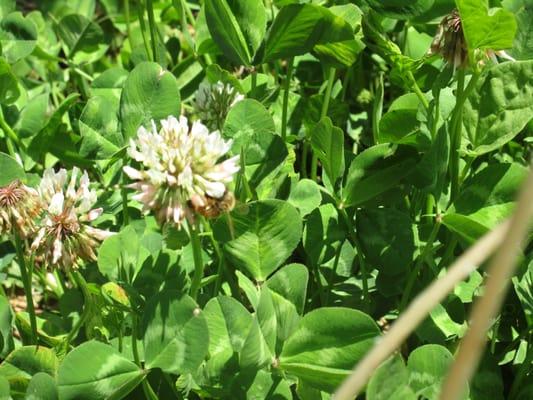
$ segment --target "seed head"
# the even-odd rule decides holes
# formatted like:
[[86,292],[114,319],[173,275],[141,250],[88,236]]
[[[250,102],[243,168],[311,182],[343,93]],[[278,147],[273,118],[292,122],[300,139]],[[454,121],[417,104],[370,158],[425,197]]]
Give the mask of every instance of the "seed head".
[[61,169],[56,173],[52,168],[45,170],[38,191],[46,210],[40,225],[41,226],[31,246],[32,250],[36,252],[36,259],[48,266],[58,266],[65,269],[77,267],[80,260],[88,261],[97,259],[94,251],[101,241],[114,233],[92,227],[88,224],[102,214],[102,208],[92,209],[93,205],[96,201],[96,192],[89,187],[90,183],[87,172],[85,170],[78,181],[78,175],[80,171],[77,167],[73,169],[69,181],[66,169]]
[[0,234],[7,233],[15,229],[23,239],[35,232],[36,228],[36,221],[41,212],[42,207],[36,190],[26,186],[17,180],[4,187],[0,187]]
[[239,156],[233,157],[221,162],[218,161],[229,152],[232,142],[223,140],[218,131],[210,132],[206,126],[199,122],[194,122],[190,130],[186,118],[182,116],[179,120],[172,116],[160,121],[161,127],[159,133],[154,122],[150,131],[143,127],[139,128],[137,138],[131,140],[128,154],[134,159],[142,164],[143,169],[138,170],[128,166],[124,167],[124,172],[132,179],[138,181],[128,186],[140,192],[133,197],[143,203],[145,210],[152,209],[155,213],[156,217],[161,224],[168,222],[180,227],[184,217],[193,220],[195,209],[208,206],[209,199],[223,200],[227,194],[227,184],[231,182],[235,173],[239,170]]

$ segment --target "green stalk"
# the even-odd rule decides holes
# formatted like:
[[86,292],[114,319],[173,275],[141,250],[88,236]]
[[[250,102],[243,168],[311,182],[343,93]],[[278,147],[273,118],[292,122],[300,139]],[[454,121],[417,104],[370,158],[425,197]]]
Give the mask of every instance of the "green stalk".
[[[324,97],[321,111],[320,120],[327,116],[331,95],[336,73],[336,69],[330,66],[329,70],[327,83],[326,90]],[[315,181],[317,180],[318,159],[317,154],[313,153],[311,165],[311,179]]]
[[372,107],[372,129],[374,144],[379,144],[379,123],[382,117],[384,92],[383,73],[380,71],[377,85],[376,90]]
[[84,301],[83,311],[78,320],[67,336],[66,341],[67,347],[72,340],[76,337],[79,331],[88,318],[91,306],[91,297],[90,293],[88,289],[87,283],[82,274],[78,271],[74,271],[72,274],[73,279],[78,287],[81,291],[83,295]]
[[475,87],[480,76],[480,72],[474,71],[469,83],[465,90],[464,86],[465,72],[461,68],[458,72],[458,80],[457,99],[450,126],[451,126],[451,136],[450,140],[451,144],[451,161],[450,165],[451,183],[451,190],[450,205],[458,194],[460,183],[460,173],[459,169],[460,165],[460,159],[459,152],[461,148],[462,130],[463,114],[462,112],[465,101]]
[[415,282],[426,259],[429,255],[432,250],[434,242],[438,234],[441,224],[440,217],[437,209],[437,215],[434,226],[426,243],[424,249],[419,257],[415,266],[411,272],[400,302],[399,311],[401,312],[406,308],[407,304],[411,297],[411,293]]
[[9,152],[12,157],[15,157],[17,153],[13,145],[14,142],[20,148],[24,149],[24,147],[18,136],[7,123],[0,109],[0,129],[2,129],[6,135],[6,142]]
[[124,0],[124,7],[126,23],[127,36],[130,43],[130,47],[131,47],[133,51],[134,44],[132,42],[131,30],[130,15],[130,9],[129,0]]
[[157,61],[157,52],[156,31],[157,27],[156,27],[152,0],[146,0],[146,5],[148,16],[149,25],[151,41],[153,58],[154,61]]
[[421,103],[427,111],[429,108],[429,103],[423,92],[422,92],[415,79],[411,71],[409,71],[408,74],[409,79],[410,79],[412,84],[412,88],[414,92],[417,96]]
[[287,68],[287,72],[285,80],[284,93],[282,109],[282,115],[281,136],[284,142],[286,139],[287,133],[288,103],[289,101],[290,85],[292,77],[294,59],[290,58],[287,63],[288,63]]
[[[125,187],[126,179],[126,175],[122,170],[122,177],[121,194],[123,210],[122,212],[123,216],[123,225],[124,227],[128,225],[129,223],[128,203],[127,192]],[[125,164],[125,158],[124,160],[124,166]]]
[[32,289],[32,268],[27,266],[22,247],[22,241],[18,233],[15,229],[14,238],[17,259],[19,266],[27,304],[27,309],[29,316],[31,328],[31,344],[38,344],[37,324],[35,310],[33,302]]
[[352,221],[344,208],[340,208],[339,211],[344,220],[348,227],[349,232],[349,236],[354,247],[356,248],[358,261],[359,263],[362,280],[363,290],[363,300],[365,304],[370,305],[370,298],[368,284],[368,272],[365,259],[363,255],[363,249],[356,232],[355,227]]
[[257,86],[257,71],[255,67],[253,67],[251,71],[251,91],[252,93],[256,90]]
[[[137,340],[138,330],[138,326],[137,317],[135,313],[131,313],[132,323],[132,330],[131,337],[132,351],[135,363],[141,368],[143,369],[139,354]],[[143,391],[147,400],[159,400],[157,395],[152,388],[146,377],[146,378],[142,380],[142,385]]]
[[146,27],[144,19],[144,6],[142,2],[142,0],[139,0],[137,6],[137,10],[140,27],[146,54],[148,60],[153,61],[155,60],[151,58],[151,57],[150,46],[149,48],[148,40],[146,34]]
[[190,290],[190,296],[196,301],[198,292],[200,287],[202,278],[204,273],[204,264],[202,259],[201,248],[201,244],[200,239],[198,234],[199,226],[196,222],[193,224],[189,224],[189,233],[193,251],[194,264],[195,268]]

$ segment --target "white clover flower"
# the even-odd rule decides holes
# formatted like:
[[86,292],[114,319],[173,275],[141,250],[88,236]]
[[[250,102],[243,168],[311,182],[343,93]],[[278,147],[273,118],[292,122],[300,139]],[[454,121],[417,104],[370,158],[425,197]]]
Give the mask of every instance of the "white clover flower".
[[66,169],[60,169],[57,173],[51,168],[45,171],[38,190],[41,200],[45,206],[46,212],[41,222],[41,226],[30,248],[37,253],[37,259],[49,266],[59,266],[66,269],[77,266],[79,260],[96,260],[94,250],[100,242],[114,233],[92,227],[88,223],[99,217],[102,212],[102,208],[92,209],[93,205],[96,201],[96,192],[89,188],[90,183],[87,172],[83,172],[78,182],[79,168],[73,168],[69,181]]
[[220,81],[214,84],[205,83],[201,83],[196,95],[194,107],[199,119],[211,130],[221,129],[226,117],[230,110],[235,104],[244,99],[244,96],[239,93],[236,89],[229,84],[225,84]]
[[143,203],[145,210],[153,209],[160,224],[167,222],[180,226],[184,218],[192,220],[196,211],[208,206],[212,200],[222,200],[227,198],[227,183],[231,182],[235,173],[239,170],[239,156],[233,157],[221,162],[218,161],[229,152],[233,141],[224,141],[218,131],[210,132],[206,126],[199,122],[194,122],[189,130],[187,117],[176,118],[172,116],[160,121],[162,127],[158,133],[154,120],[150,131],[141,126],[138,131],[137,138],[130,140],[129,156],[141,163],[144,168],[141,171],[125,165],[124,171],[131,179],[139,181],[128,186],[139,191],[133,198]]
[[15,229],[23,239],[34,233],[36,229],[36,220],[42,211],[42,207],[36,190],[24,185],[17,180],[4,187],[0,187],[0,234],[7,233]]

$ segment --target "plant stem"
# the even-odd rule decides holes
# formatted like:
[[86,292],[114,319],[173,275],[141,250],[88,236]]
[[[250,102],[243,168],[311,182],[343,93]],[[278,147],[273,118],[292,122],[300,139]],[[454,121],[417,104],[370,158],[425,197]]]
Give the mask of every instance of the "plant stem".
[[[332,90],[335,79],[336,69],[330,66],[328,73],[328,79],[326,88],[326,92],[325,92],[319,121],[326,117],[329,109],[329,105],[331,97]],[[318,159],[317,155],[313,152],[312,160],[311,165],[311,179],[315,181],[317,180]]]
[[151,41],[153,60],[157,62],[157,52],[156,31],[157,27],[156,27],[152,0],[146,0],[146,5],[148,16],[149,25]]
[[189,224],[189,233],[192,246],[193,253],[194,263],[195,268],[190,290],[190,296],[196,301],[198,292],[200,287],[204,271],[204,265],[201,252],[202,251],[200,239],[198,234],[199,226],[196,222],[193,224]]
[[[143,369],[139,354],[137,342],[138,331],[138,327],[137,316],[135,313],[131,313],[132,323],[132,330],[131,334],[132,346],[132,351],[135,363],[141,368]],[[146,377],[146,378],[142,380],[142,385],[143,391],[147,400],[160,400],[152,388]]]
[[285,80],[284,93],[282,109],[282,115],[281,136],[284,142],[286,140],[287,132],[288,104],[289,100],[290,86],[292,75],[294,59],[290,58],[287,62],[287,72]]
[[429,109],[429,103],[423,92],[422,92],[411,71],[408,71],[408,76],[412,83],[412,88],[415,94],[416,94],[424,108],[427,110]]
[[463,113],[462,112],[465,101],[474,88],[480,76],[479,72],[474,71],[469,83],[465,90],[464,86],[465,72],[461,68],[458,72],[457,95],[456,105],[453,114],[450,126],[451,132],[450,131],[451,136],[450,140],[451,146],[451,160],[450,164],[451,184],[451,188],[450,205],[458,194],[460,183],[460,174],[459,170],[460,166],[460,154],[462,134]]
[[412,290],[415,282],[426,259],[432,250],[433,244],[438,234],[441,224],[440,217],[437,210],[437,215],[435,223],[422,252],[409,276],[406,286],[401,299],[399,307],[399,311],[402,312],[405,308],[407,304],[410,299]]
[[14,239],[17,258],[20,267],[21,277],[24,288],[27,305],[27,310],[29,315],[31,330],[31,344],[38,344],[37,324],[34,305],[33,303],[32,286],[32,268],[27,266],[22,247],[22,241],[18,232],[15,231],[14,235]]
[[[123,219],[123,225],[124,227],[128,225],[129,223],[128,203],[127,192],[125,187],[126,179],[126,175],[122,170],[122,178],[121,193],[122,203],[123,211],[122,209]],[[124,166],[126,160],[124,158]]]
[[81,291],[83,295],[84,300],[84,304],[82,312],[78,320],[71,330],[67,336],[66,341],[68,347],[71,341],[75,338],[81,328],[86,321],[89,315],[91,304],[91,296],[89,291],[87,287],[87,282],[79,271],[75,271],[71,274],[76,284]]
[[255,67],[253,67],[251,71],[251,91],[252,93],[256,90],[257,86],[257,71]]
[[125,0],[123,1],[124,5],[124,9],[126,22],[126,26],[127,36],[130,43],[130,47],[133,49],[134,48],[134,44],[132,42],[131,30],[130,13],[130,9],[129,0]]
[[148,40],[146,36],[146,28],[144,18],[144,7],[142,3],[142,0],[138,0],[137,9],[138,17],[141,30],[141,34],[143,39],[143,43],[145,48],[146,55],[148,60],[153,61],[155,60],[151,58],[150,46],[149,48]]
[[0,109],[0,129],[2,129],[6,135],[7,136],[6,141],[8,145],[9,152],[14,154],[10,154],[14,157],[16,152],[15,151],[10,141],[14,142],[18,147],[20,147],[24,148],[24,147],[18,136],[13,130],[6,122],[2,113]]
[[379,144],[379,123],[381,119],[383,110],[384,87],[383,78],[383,73],[380,71],[372,108],[372,132],[373,136],[374,144]]

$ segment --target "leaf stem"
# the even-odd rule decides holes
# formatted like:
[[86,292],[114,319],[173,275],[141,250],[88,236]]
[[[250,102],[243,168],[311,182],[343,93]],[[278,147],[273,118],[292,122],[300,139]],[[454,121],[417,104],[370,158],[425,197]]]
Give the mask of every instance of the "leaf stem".
[[152,50],[153,58],[154,61],[157,61],[157,51],[156,32],[157,26],[156,28],[154,13],[153,4],[152,0],[146,0],[146,5],[148,16],[149,25],[151,41]]
[[282,107],[281,136],[284,142],[286,141],[287,131],[288,106],[290,89],[290,85],[292,77],[294,59],[290,58],[287,62],[287,72],[285,80],[284,91],[283,103]]
[[[131,313],[132,323],[132,330],[131,334],[132,346],[132,351],[135,362],[139,368],[143,368],[140,358],[139,354],[137,341],[138,331],[138,325],[137,316],[134,311]],[[160,400],[156,394],[152,388],[149,382],[147,376],[142,381],[142,385],[143,391],[147,400]]]
[[201,252],[202,251],[200,239],[198,234],[199,226],[197,223],[189,224],[189,233],[193,252],[194,264],[195,268],[190,290],[190,296],[196,301],[198,292],[200,287],[204,271],[204,265]]
[[148,40],[146,34],[146,27],[144,17],[144,6],[142,2],[142,0],[139,0],[137,7],[138,18],[141,30],[141,34],[143,39],[143,43],[144,45],[147,58],[150,61],[154,61],[154,60],[151,56],[150,48],[148,42]]
[[437,214],[433,228],[427,240],[423,250],[410,274],[404,291],[401,299],[399,307],[399,311],[402,312],[405,308],[407,304],[410,299],[412,290],[415,282],[426,259],[429,255],[432,250],[433,244],[438,234],[441,224],[441,218],[437,209]]
[[130,46],[133,50],[134,45],[132,42],[131,30],[130,13],[130,9],[129,0],[123,0],[124,6],[125,15],[126,25],[127,36],[130,44]]
[[32,267],[28,268],[22,247],[22,240],[18,232],[15,229],[14,238],[15,246],[18,264],[19,264],[27,305],[27,309],[29,316],[31,328],[31,344],[38,344],[37,324],[32,292]]
[[[319,121],[326,117],[328,113],[331,96],[333,85],[335,81],[336,69],[330,66],[328,73],[328,79],[326,88],[326,92],[325,92]],[[312,160],[311,165],[311,179],[315,181],[317,180],[318,159],[317,155],[313,152]]]
[[429,110],[429,103],[423,92],[422,92],[411,71],[408,71],[408,76],[411,81],[412,85],[412,89],[419,99],[425,110]]
[[82,274],[78,271],[73,271],[72,276],[76,284],[81,291],[84,299],[84,304],[82,312],[78,320],[69,333],[66,338],[66,343],[68,347],[71,341],[75,338],[81,328],[88,318],[91,305],[91,296],[87,287],[87,283]]

